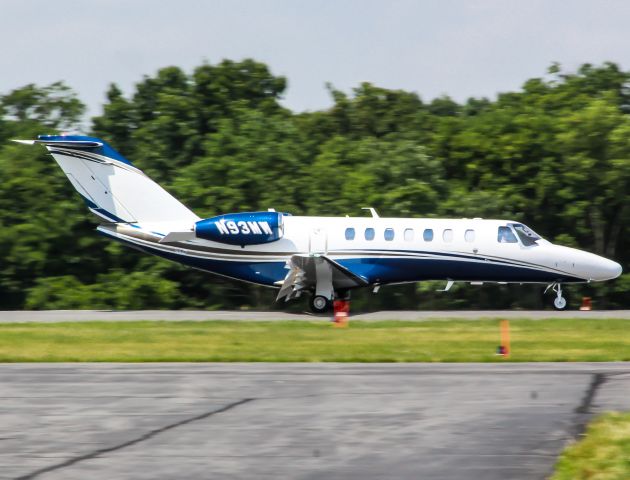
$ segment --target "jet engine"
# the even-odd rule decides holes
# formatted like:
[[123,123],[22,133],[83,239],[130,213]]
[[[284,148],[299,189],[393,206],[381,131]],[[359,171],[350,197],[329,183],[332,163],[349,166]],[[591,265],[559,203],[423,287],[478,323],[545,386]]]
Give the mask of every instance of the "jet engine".
[[226,214],[213,217],[196,222],[195,227],[196,237],[216,242],[243,246],[269,243],[281,239],[284,233],[283,213],[267,211],[265,212],[246,212]]

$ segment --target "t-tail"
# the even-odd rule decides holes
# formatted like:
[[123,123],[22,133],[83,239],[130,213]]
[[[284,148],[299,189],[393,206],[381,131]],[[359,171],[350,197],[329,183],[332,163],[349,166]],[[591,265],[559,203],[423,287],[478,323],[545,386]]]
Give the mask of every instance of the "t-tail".
[[101,139],[87,136],[74,136],[40,135],[37,140],[16,140],[16,142],[28,144],[40,144],[46,147],[92,212],[108,222],[117,223],[145,223],[172,222],[193,223],[200,219],[194,213],[136,167],[128,160]]

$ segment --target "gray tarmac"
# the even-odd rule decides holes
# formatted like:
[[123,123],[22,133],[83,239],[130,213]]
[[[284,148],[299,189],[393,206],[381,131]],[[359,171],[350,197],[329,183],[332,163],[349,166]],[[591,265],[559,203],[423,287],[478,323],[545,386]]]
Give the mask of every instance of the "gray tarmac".
[[[148,320],[171,321],[204,321],[208,320],[255,321],[329,319],[328,315],[318,316],[306,313],[291,313],[267,311],[194,311],[180,310],[176,311],[158,310],[123,311],[75,310],[50,310],[48,311],[0,311],[0,323],[34,322],[93,321],[127,321]],[[473,320],[481,318],[505,318],[509,319],[520,318],[542,319],[551,318],[577,318],[630,319],[630,310],[570,311],[559,311],[547,310],[535,311],[513,310],[477,311],[452,311],[382,311],[366,313],[351,313],[351,318],[355,320],[371,321],[388,320],[419,321],[435,319],[464,319]]]
[[543,479],[551,472],[560,449],[582,433],[585,423],[600,411],[630,409],[630,364],[619,363],[531,364],[0,364],[0,478],[83,479],[460,479],[472,480]]

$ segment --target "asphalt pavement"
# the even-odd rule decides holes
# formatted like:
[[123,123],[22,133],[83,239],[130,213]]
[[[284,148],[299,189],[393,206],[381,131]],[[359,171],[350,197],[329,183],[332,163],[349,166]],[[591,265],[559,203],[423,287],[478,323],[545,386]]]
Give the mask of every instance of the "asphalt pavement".
[[550,473],[559,451],[582,432],[587,421],[600,411],[630,409],[630,365],[622,363],[538,364],[0,364],[0,478],[77,479],[360,479],[464,479],[468,480],[543,479]]

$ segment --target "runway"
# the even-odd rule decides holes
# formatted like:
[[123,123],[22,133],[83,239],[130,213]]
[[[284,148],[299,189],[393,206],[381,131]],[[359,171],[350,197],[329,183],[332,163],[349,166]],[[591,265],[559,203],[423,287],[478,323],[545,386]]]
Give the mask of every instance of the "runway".
[[465,479],[469,480],[546,479],[561,448],[582,431],[586,421],[601,410],[630,410],[630,365],[626,364],[5,364],[0,366],[0,478],[77,479],[135,478],[140,479],[206,478],[229,479]]
[[[317,316],[306,313],[293,313],[266,311],[200,311],[178,310],[174,311],[160,310],[126,311],[72,310],[50,310],[48,311],[0,311],[0,323],[32,322],[95,321],[136,321],[140,320],[185,321],[227,320],[234,321],[313,320],[328,320],[329,316]],[[351,313],[352,320],[372,321],[388,320],[421,321],[439,319],[453,319],[474,320],[482,318],[527,318],[531,319],[564,318],[630,319],[630,310],[568,311],[558,311],[546,310],[536,311],[514,310],[472,311],[382,311],[366,313]]]

